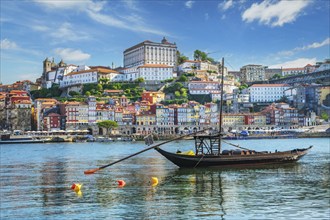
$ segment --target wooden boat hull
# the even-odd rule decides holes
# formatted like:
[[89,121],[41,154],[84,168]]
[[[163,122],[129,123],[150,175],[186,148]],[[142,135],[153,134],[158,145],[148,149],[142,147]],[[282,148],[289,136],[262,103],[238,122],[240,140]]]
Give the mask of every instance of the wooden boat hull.
[[166,158],[178,166],[184,168],[207,167],[222,167],[256,165],[274,164],[285,163],[289,163],[297,161],[306,154],[311,147],[303,149],[295,149],[290,151],[270,153],[266,153],[258,152],[254,154],[246,155],[222,155],[218,156],[208,155],[197,155],[193,156],[173,153],[165,151],[160,148],[154,148]]

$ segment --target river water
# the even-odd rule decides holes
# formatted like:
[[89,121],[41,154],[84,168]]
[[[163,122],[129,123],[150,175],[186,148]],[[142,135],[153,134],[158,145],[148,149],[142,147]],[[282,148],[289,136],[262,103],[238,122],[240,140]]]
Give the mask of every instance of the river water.
[[[274,151],[314,146],[308,154],[295,164],[257,168],[213,169],[180,169],[155,151],[151,150],[132,158],[104,169],[92,175],[84,175],[82,171],[101,166],[122,158],[145,148],[143,142],[87,143],[65,143],[5,145],[1,145],[1,160],[0,219],[159,219],[330,219],[330,143],[328,138],[314,139],[238,140],[231,142],[250,149]],[[193,149],[193,141],[176,141],[161,147],[170,151]],[[82,195],[76,194],[71,188],[72,183],[82,183]],[[150,185],[151,177],[157,177],[160,182],[157,186]],[[121,179],[127,184],[121,189],[116,182]],[[223,149],[230,149],[226,144]]]

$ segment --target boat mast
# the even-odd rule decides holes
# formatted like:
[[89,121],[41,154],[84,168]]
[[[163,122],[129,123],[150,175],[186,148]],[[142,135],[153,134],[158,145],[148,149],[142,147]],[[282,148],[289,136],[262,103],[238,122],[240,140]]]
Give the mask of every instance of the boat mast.
[[221,71],[218,71],[222,74],[221,77],[221,83],[220,81],[221,91],[220,105],[219,122],[219,134],[218,151],[218,155],[222,154],[221,153],[221,139],[222,123],[222,114],[223,98],[223,93],[224,77],[224,58],[222,58]]

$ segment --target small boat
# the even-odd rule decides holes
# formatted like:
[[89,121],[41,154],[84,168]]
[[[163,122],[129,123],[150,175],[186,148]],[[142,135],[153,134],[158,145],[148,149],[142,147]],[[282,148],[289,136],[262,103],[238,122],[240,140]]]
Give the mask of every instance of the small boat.
[[[219,130],[214,135],[210,134],[204,135],[194,135],[195,143],[195,152],[184,153],[180,152],[174,153],[168,152],[158,147],[153,148],[166,158],[178,166],[186,168],[207,167],[232,167],[252,165],[261,165],[274,164],[289,163],[297,161],[305,155],[312,146],[302,149],[296,149],[280,152],[273,152],[263,151],[259,152],[245,148],[230,143],[226,143],[244,150],[225,150],[221,151],[221,143],[224,142],[221,132],[222,132],[222,118],[223,84],[223,74],[222,74],[221,81],[221,92],[219,120]],[[222,59],[222,68],[224,67],[224,59]],[[223,68],[222,73],[224,72]]]
[[[196,154],[186,153],[176,152],[178,153],[172,153],[164,150],[158,147],[154,149],[170,161],[176,165],[183,168],[210,167],[235,167],[256,166],[260,165],[290,163],[297,161],[305,155],[312,146],[309,147],[302,149],[295,149],[281,152],[279,151],[271,152],[265,151],[259,152],[251,150],[225,150],[220,154],[213,154],[208,151],[204,153],[200,152]],[[203,150],[207,149],[206,145],[203,145]],[[195,139],[201,138],[196,136]]]

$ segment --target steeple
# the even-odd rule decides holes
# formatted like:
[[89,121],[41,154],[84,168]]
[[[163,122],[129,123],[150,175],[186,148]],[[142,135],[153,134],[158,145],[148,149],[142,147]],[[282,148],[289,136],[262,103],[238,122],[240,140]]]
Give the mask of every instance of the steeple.
[[43,73],[49,72],[51,69],[51,62],[48,58],[48,56],[43,62]]

